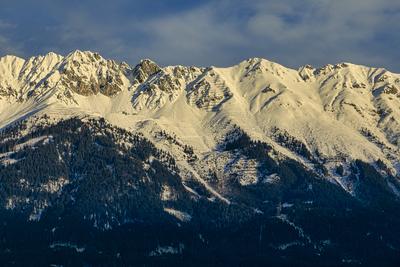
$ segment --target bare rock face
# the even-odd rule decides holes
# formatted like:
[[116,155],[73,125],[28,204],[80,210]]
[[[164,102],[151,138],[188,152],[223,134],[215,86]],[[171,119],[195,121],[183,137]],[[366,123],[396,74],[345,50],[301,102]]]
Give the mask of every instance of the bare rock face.
[[148,59],[144,59],[134,68],[133,72],[133,76],[134,78],[136,83],[142,83],[146,81],[149,77],[161,71],[161,68],[154,62]]
[[178,96],[187,89],[188,84],[192,83],[204,70],[200,68],[179,66],[167,67],[162,69],[152,61],[148,60],[142,60],[140,64],[135,67],[133,76],[134,80],[133,84],[138,86],[138,89],[133,96],[132,101],[133,106],[136,110],[140,110],[144,108],[152,109],[156,109],[161,107],[168,102],[172,102],[177,99]]
[[19,74],[23,65],[25,61],[22,59],[15,56],[5,56],[0,58],[0,99],[5,98],[14,98],[18,97],[19,91],[19,87],[17,82]]
[[0,98],[12,101],[21,101],[33,98],[37,100],[44,96],[53,94],[60,100],[64,102],[74,102],[74,94],[89,96],[98,94],[102,94],[110,97],[114,96],[130,85],[132,70],[126,63],[118,63],[113,60],[106,60],[98,54],[87,51],[83,52],[78,50],[64,57],[53,53],[32,57],[26,60],[13,56],[7,56],[0,58]]
[[61,66],[59,70],[61,77],[61,84],[72,91],[81,95],[87,96],[100,93],[109,96],[113,96],[122,90],[123,83],[122,79],[126,74],[126,67],[121,64],[119,64],[112,60],[106,60],[96,53],[76,51],[67,57],[65,61]]
[[157,75],[156,79],[147,80],[140,85],[139,89],[133,97],[132,101],[134,108],[139,110],[145,107],[152,109],[158,108],[164,105],[167,101],[172,102],[179,94],[179,92],[183,90],[183,85],[179,79],[167,73],[160,71]]
[[211,110],[217,109],[221,105],[226,101],[230,99],[233,95],[223,79],[216,73],[215,73],[213,69],[209,69],[202,78],[197,81],[193,86],[187,96],[187,100],[190,104],[195,106],[200,109]]
[[398,95],[399,90],[393,85],[388,85],[384,88],[383,92],[386,94],[390,94],[400,96],[400,95]]
[[15,91],[11,86],[3,87],[0,86],[0,98],[3,97],[16,97],[17,95],[16,89]]
[[315,68],[313,66],[309,65],[305,65],[299,69],[299,74],[301,78],[305,81],[309,81],[314,76]]

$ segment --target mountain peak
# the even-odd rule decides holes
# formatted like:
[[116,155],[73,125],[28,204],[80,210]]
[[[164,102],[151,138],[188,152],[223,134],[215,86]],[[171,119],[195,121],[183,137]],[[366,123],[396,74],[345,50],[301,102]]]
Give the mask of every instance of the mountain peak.
[[88,51],[75,50],[67,55],[66,58],[67,59],[75,60],[83,62],[90,62],[101,61],[105,60],[99,53]]
[[62,61],[65,58],[61,55],[57,54],[53,52],[50,52],[44,55],[41,55],[29,58],[29,60],[27,61],[36,62],[33,64],[41,64],[44,68],[46,64],[48,68],[51,68],[56,64]]
[[20,61],[24,61],[26,60],[22,58],[14,55],[5,55],[1,57],[0,58],[0,62],[4,64],[6,62]]
[[249,65],[253,65],[265,63],[268,63],[279,64],[268,60],[264,58],[256,57],[250,57],[252,58],[248,58],[240,62],[238,65],[244,65],[248,66]]
[[160,71],[161,71],[161,68],[153,61],[149,59],[142,59],[138,65],[134,68],[133,73],[135,80],[140,83],[144,82],[147,78]]
[[0,74],[2,74],[2,76],[6,76],[7,75],[6,73],[14,72],[14,73],[19,71],[22,67],[26,60],[17,56],[11,55],[6,55],[2,57],[0,57]]

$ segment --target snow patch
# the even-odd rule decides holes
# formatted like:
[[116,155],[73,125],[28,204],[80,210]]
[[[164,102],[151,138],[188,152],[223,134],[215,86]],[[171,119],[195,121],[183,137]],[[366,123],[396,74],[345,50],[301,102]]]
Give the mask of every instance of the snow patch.
[[387,183],[390,188],[397,197],[400,197],[400,192],[398,188],[392,183],[389,181],[387,181]]
[[277,248],[280,250],[285,250],[291,247],[296,246],[304,246],[304,244],[300,242],[296,241],[292,242],[279,245]]
[[59,177],[58,179],[54,180],[50,180],[43,184],[41,186],[42,191],[44,191],[50,193],[56,193],[60,191],[65,185],[69,184],[69,180],[68,180],[64,177]]
[[86,250],[85,247],[77,246],[79,245],[69,242],[57,242],[50,244],[49,248],[53,249],[68,248],[73,249],[77,252],[79,253],[83,253]]
[[183,250],[184,250],[185,246],[184,244],[180,243],[178,247],[168,246],[159,246],[154,250],[149,253],[149,256],[153,257],[155,256],[159,256],[171,254],[182,254]]
[[162,187],[160,197],[162,201],[165,201],[176,200],[176,197],[174,193],[172,188],[169,186],[164,184]]
[[179,220],[183,222],[187,222],[191,221],[192,217],[191,215],[185,212],[184,212],[170,208],[164,208],[164,211],[173,216]]
[[275,184],[279,182],[280,180],[280,178],[278,174],[274,173],[272,174],[271,174],[266,177],[265,178],[263,181],[263,183]]

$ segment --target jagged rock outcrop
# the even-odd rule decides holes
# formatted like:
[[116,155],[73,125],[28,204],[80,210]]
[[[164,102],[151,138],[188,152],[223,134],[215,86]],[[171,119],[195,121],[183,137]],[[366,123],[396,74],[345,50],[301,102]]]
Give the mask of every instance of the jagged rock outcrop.
[[81,95],[87,96],[100,93],[109,96],[113,96],[122,90],[124,84],[123,79],[127,73],[126,66],[120,63],[117,63],[112,60],[106,60],[96,53],[84,52],[76,51],[67,57],[58,70],[61,76],[60,84]]
[[133,70],[133,75],[135,82],[139,84],[145,82],[148,78],[157,73],[162,69],[154,62],[148,59],[143,59]]

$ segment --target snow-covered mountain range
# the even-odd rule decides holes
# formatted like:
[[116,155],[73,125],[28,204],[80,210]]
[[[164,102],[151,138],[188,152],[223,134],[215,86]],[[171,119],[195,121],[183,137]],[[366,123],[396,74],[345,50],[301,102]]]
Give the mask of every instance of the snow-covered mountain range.
[[4,222],[0,231],[0,262],[18,262],[25,266],[26,251],[34,251],[43,260],[42,265],[56,264],[79,265],[85,261],[92,263],[99,259],[112,265],[138,264],[138,259],[158,265],[175,262],[218,264],[218,256],[226,265],[233,266],[243,259],[243,265],[320,266],[395,263],[399,261],[400,237],[398,214],[400,207],[400,75],[384,69],[344,63],[316,68],[308,65],[295,70],[261,58],[251,58],[231,67],[158,66],[155,62],[145,59],[135,66],[105,59],[96,53],[76,51],[64,57],[53,53],[24,60],[14,56],[0,57],[0,216]]
[[[46,114],[55,119],[65,118],[71,116],[87,116],[102,117],[112,124],[133,131],[140,131],[164,149],[166,145],[156,138],[156,132],[165,131],[183,143],[192,147],[200,160],[206,160],[215,156],[219,157],[218,145],[223,137],[235,127],[239,127],[253,139],[263,141],[271,145],[277,152],[301,162],[312,169],[315,162],[323,164],[327,170],[326,177],[335,180],[350,192],[352,185],[346,183],[345,175],[340,177],[335,171],[339,164],[348,169],[348,162],[357,159],[374,164],[379,160],[384,168],[379,170],[396,177],[400,173],[400,75],[381,68],[374,68],[346,63],[325,66],[317,69],[308,65],[295,70],[261,58],[251,58],[231,67],[224,68],[212,67],[204,68],[180,66],[160,67],[150,60],[143,60],[135,67],[105,59],[96,53],[76,51],[64,57],[51,53],[26,60],[13,56],[0,57],[0,127],[4,127],[24,118]],[[287,144],[285,139],[305,149],[306,157]],[[252,177],[253,182],[259,178]]]

